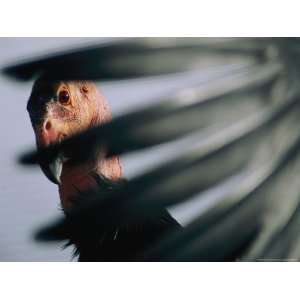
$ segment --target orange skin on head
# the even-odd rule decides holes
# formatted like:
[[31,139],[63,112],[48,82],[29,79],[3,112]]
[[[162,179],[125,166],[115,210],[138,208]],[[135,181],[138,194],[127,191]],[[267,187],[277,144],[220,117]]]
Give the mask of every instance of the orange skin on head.
[[[35,134],[38,147],[44,147],[68,137],[86,130],[90,128],[110,121],[112,117],[107,103],[104,97],[98,90],[95,84],[91,82],[83,81],[55,82],[40,79],[35,82],[27,107],[31,120]],[[85,191],[91,189],[96,186],[96,182],[91,173],[93,171],[115,181],[122,177],[122,170],[119,157],[105,158],[104,150],[83,164],[75,166],[64,162],[60,179],[59,192],[63,209],[68,210],[72,205],[72,201],[79,191]]]

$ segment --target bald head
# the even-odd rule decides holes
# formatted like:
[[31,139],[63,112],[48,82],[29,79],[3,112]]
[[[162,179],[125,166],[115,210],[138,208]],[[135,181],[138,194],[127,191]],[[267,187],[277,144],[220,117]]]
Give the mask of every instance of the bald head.
[[[54,143],[57,143],[64,139],[98,125],[102,124],[111,120],[111,113],[107,103],[104,97],[98,90],[94,83],[86,81],[51,81],[41,78],[34,83],[27,107],[35,135],[38,148],[47,146]],[[102,149],[97,156],[92,158],[82,166],[75,166],[71,164],[66,159],[61,166],[60,174],[53,174],[53,169],[48,166],[41,165],[43,171],[49,179],[59,184],[61,199],[64,207],[68,206],[70,202],[70,198],[74,196],[76,190],[81,190],[90,189],[94,183],[90,179],[88,174],[92,171],[95,171],[109,179],[114,180],[118,180],[122,175],[121,167],[118,156],[110,159],[105,159],[105,149]]]
[[63,82],[47,81],[40,79],[34,83],[31,95],[29,99],[27,107],[34,130],[36,134],[37,146],[45,146],[85,130],[96,125],[109,121],[112,117],[107,103],[104,98],[97,89],[94,83],[81,81],[75,82]]

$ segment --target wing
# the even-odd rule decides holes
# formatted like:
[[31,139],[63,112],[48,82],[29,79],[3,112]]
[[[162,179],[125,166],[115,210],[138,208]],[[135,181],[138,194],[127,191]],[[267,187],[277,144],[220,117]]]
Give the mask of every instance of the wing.
[[[135,259],[150,261],[154,260],[171,261],[300,259],[300,246],[297,229],[300,209],[298,175],[300,168],[300,126],[298,121],[300,113],[298,75],[299,39],[205,39],[199,38],[143,39],[117,40],[112,42],[19,64],[5,69],[6,74],[22,80],[30,79],[42,73],[50,78],[116,80],[181,72],[183,77],[193,71],[205,74],[209,66],[218,72],[208,81],[189,82],[159,97],[154,104],[118,117],[103,126],[95,128],[38,152],[33,151],[22,156],[20,162],[29,165],[45,160],[50,161],[60,153],[72,151],[72,155],[79,164],[104,144],[109,150],[109,155],[130,153],[144,150],[157,145],[181,140],[181,153],[158,166],[131,179],[119,189],[100,198],[98,194],[90,193],[86,202],[73,210],[71,219],[62,219],[42,230],[37,235],[39,240],[65,239],[64,229],[93,221],[93,228],[102,228],[117,222],[134,222],[141,218],[156,218],[162,209],[187,204],[197,195],[197,202],[204,202],[218,190],[218,201],[214,201],[205,211],[194,212],[194,218],[181,230],[163,235],[156,243],[141,250]],[[86,144],[85,152],[77,145]],[[192,135],[198,137],[191,142],[188,138]]]

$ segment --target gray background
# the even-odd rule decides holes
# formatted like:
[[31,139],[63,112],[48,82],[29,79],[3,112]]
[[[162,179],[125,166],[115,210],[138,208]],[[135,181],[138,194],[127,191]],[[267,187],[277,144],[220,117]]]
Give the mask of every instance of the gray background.
[[[26,83],[21,83],[9,80],[0,74],[1,107],[0,114],[1,125],[0,130],[1,149],[0,164],[0,261],[70,261],[72,248],[61,250],[63,243],[42,244],[34,242],[32,236],[35,229],[51,220],[60,214],[57,187],[48,181],[38,168],[24,168],[16,163],[17,155],[30,148],[34,145],[34,138],[31,126],[25,107],[31,90],[32,82]],[[222,73],[222,68],[207,68],[205,75],[192,72],[184,78],[180,75],[164,76],[113,83],[98,84],[107,98],[115,115],[135,107],[144,105],[154,101],[156,96],[184,85],[186,81],[204,83],[214,75]],[[0,68],[21,59],[41,54],[48,54],[54,51],[102,41],[104,39],[86,38],[0,38]],[[160,162],[175,155],[182,147],[176,143],[153,148],[142,153],[135,153],[122,158],[126,176],[130,177],[147,167],[151,167]],[[196,198],[192,199],[188,205],[178,207],[171,210],[172,214],[183,224],[189,221],[192,216],[210,205],[219,198],[220,191],[215,191],[206,200],[199,203]]]

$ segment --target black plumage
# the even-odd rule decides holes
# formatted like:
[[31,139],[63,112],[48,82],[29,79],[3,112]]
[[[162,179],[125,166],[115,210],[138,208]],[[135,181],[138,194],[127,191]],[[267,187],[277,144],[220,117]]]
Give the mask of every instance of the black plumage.
[[[56,237],[67,241],[66,246],[74,247],[74,256],[78,256],[79,261],[137,261],[142,260],[141,253],[146,249],[158,242],[163,236],[182,229],[180,225],[169,213],[166,209],[161,209],[151,216],[143,217],[127,213],[119,220],[115,215],[110,223],[109,219],[103,222],[98,218],[102,218],[94,210],[89,208],[90,205],[98,204],[97,210],[101,210],[101,203],[105,208],[105,202],[111,200],[126,183],[126,180],[116,182],[94,173],[93,175],[97,182],[97,188],[92,191],[86,192],[79,192],[79,196],[74,201],[73,209],[65,214],[63,221],[53,228],[48,233],[48,229],[39,232],[36,237],[39,239],[51,239],[52,235],[58,236]],[[123,201],[122,197],[118,197],[118,201]]]
[[[299,40],[294,38],[200,39],[150,39],[123,40],[33,61],[6,68],[4,73],[22,80],[27,80],[42,72],[52,79],[110,79],[115,80],[195,70],[206,75],[207,65],[220,71],[210,80],[190,83],[159,97],[161,101],[148,107],[123,115],[104,125],[97,127],[52,146],[28,153],[20,158],[23,164],[49,163],[60,154],[71,151],[75,163],[83,163],[89,156],[104,145],[108,151],[108,156],[128,153],[183,138],[190,134],[199,133],[199,140],[191,144],[185,144],[178,156],[125,182],[111,183],[104,178],[97,178],[99,186],[106,187],[80,196],[87,201],[78,200],[75,207],[62,219],[38,232],[37,239],[41,241],[67,240],[76,245],[82,260],[209,261],[246,260],[300,260],[300,250],[298,220],[299,208],[300,134],[299,122],[300,112],[299,63],[300,59]],[[199,212],[188,225],[181,227],[167,212],[168,206],[185,203],[197,194],[201,203],[209,192],[221,190],[220,200],[203,212]],[[220,189],[229,182],[233,183],[227,189]],[[82,152],[82,142],[88,150]]]

